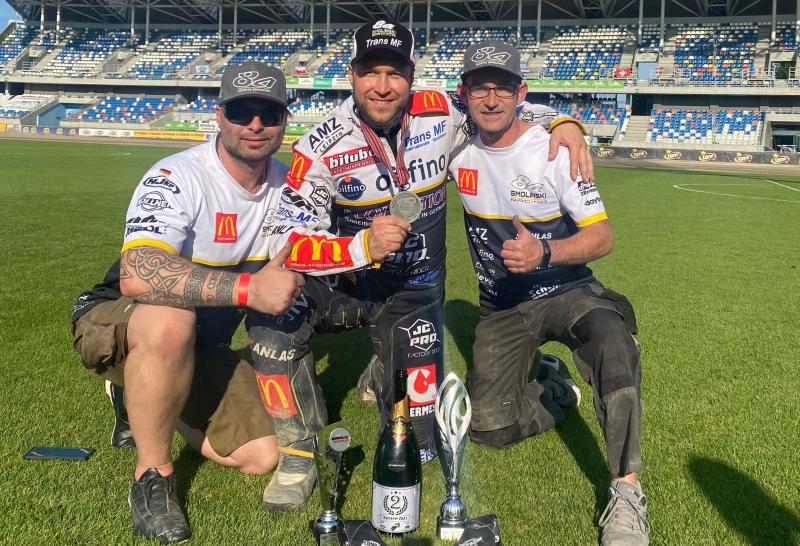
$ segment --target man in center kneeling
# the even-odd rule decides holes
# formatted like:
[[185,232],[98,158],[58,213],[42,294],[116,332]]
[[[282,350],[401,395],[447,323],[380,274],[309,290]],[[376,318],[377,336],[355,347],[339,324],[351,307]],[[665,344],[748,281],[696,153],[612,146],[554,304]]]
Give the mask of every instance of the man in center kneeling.
[[480,293],[480,320],[476,328],[473,362],[467,380],[473,408],[471,440],[501,449],[557,426],[565,417],[561,408],[578,405],[577,393],[561,387],[547,377],[569,379],[563,362],[549,356],[534,382],[528,380],[535,353],[542,343],[555,340],[569,346],[581,376],[592,388],[595,410],[604,434],[611,480],[608,505],[600,519],[603,545],[648,545],[647,503],[636,475],[641,470],[641,368],[635,314],[628,300],[599,283],[585,264],[609,254],[614,243],[603,204],[593,181],[570,181],[567,153],[560,153],[554,162],[548,162],[548,134],[542,127],[519,120],[514,112],[528,92],[521,74],[519,51],[503,42],[485,41],[466,49],[459,98],[467,105],[478,132],[451,161],[450,172],[457,183],[465,211],[465,222]]

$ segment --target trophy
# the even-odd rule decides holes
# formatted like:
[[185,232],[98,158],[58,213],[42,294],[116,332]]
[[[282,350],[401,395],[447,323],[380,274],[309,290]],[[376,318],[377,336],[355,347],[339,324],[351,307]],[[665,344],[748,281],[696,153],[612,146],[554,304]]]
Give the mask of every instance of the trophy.
[[348,430],[342,427],[337,423],[324,428],[315,436],[313,441],[314,457],[318,478],[318,485],[322,507],[322,512],[318,518],[311,523],[317,546],[332,545],[343,546],[347,543],[343,522],[339,518],[336,511],[336,507],[343,453],[347,450],[351,442],[351,436]]
[[455,373],[450,372],[445,378],[439,388],[435,404],[435,414],[441,441],[441,463],[444,470],[447,494],[437,518],[437,534],[440,539],[450,541],[457,541],[461,538],[467,523],[466,505],[458,493],[459,475],[465,447],[467,431],[471,420],[471,404],[466,388]]

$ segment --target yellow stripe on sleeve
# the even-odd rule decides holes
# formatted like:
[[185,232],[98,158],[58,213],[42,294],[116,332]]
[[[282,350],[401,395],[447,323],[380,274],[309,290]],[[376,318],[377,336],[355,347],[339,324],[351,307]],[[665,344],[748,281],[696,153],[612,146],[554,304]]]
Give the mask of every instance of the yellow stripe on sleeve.
[[123,245],[120,252],[121,254],[132,248],[143,246],[154,246],[174,255],[178,255],[178,251],[168,244],[160,240],[150,239],[136,239]]
[[608,219],[607,213],[604,211],[583,219],[575,221],[576,225],[581,228]]
[[547,128],[547,132],[552,132],[553,129],[562,124],[567,123],[573,123],[577,125],[581,131],[584,136],[589,134],[583,125],[579,121],[567,116],[568,117],[559,118],[550,123]]

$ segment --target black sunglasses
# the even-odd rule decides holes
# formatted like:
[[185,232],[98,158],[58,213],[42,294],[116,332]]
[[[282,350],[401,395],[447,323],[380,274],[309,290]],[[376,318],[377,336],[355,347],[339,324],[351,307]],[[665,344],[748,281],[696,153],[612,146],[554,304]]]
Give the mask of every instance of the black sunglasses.
[[285,117],[285,111],[281,107],[270,105],[259,108],[252,108],[238,102],[233,102],[222,106],[223,113],[228,121],[237,125],[248,126],[257,115],[264,126],[277,126],[282,125]]

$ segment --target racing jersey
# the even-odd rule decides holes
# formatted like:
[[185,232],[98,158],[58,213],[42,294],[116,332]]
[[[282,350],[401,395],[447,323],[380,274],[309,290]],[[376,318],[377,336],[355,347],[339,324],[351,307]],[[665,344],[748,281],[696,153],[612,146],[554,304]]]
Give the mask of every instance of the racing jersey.
[[510,308],[525,300],[546,297],[565,291],[579,283],[593,278],[591,270],[585,265],[554,265],[525,274],[513,274],[505,267],[501,253],[504,240],[516,238],[517,232],[512,222],[513,215],[517,215],[525,227],[538,239],[554,240],[566,238],[576,233],[581,228],[608,218],[594,182],[573,182],[570,177],[568,152],[562,148],[554,161],[547,161],[549,136],[541,126],[532,126],[513,145],[502,148],[491,148],[483,145],[479,136],[472,137],[463,149],[451,159],[450,172],[456,182],[464,208],[464,216],[473,264],[479,283],[481,306],[491,310]]
[[[329,192],[332,197],[331,207],[319,206],[314,210],[323,229],[330,229],[339,235],[356,236],[371,225],[374,217],[389,214],[389,201],[401,190],[394,183],[386,165],[376,159],[362,132],[352,96],[339,106],[327,120],[319,124],[295,143],[287,184],[308,201],[314,201],[314,193]],[[406,279],[411,286],[433,276],[442,268],[445,256],[445,231],[446,181],[451,151],[464,143],[470,131],[464,113],[452,104],[446,95],[435,91],[418,91],[411,94],[408,104],[409,122],[408,130],[398,136],[404,149],[404,159],[410,178],[407,189],[419,197],[422,205],[421,216],[413,222],[412,230],[401,249],[387,256],[381,266],[381,272]],[[547,107],[526,104],[524,117],[546,124],[559,116]],[[395,156],[388,141],[381,137],[381,142],[394,170]]]
[[[288,166],[272,158],[266,179],[256,193],[247,192],[225,169],[216,151],[216,141],[211,141],[162,159],[147,171],[134,191],[127,213],[122,252],[138,246],[154,246],[203,266],[241,272],[258,270],[292,238],[297,241],[306,236],[311,241],[309,253],[328,246],[320,241],[330,238],[342,248],[347,260],[335,265],[323,259],[316,261],[332,266],[324,272],[318,267],[307,272],[314,274],[323,274],[347,270],[369,264],[361,240],[337,239],[330,235],[307,227],[318,222],[313,215],[313,206],[285,185]],[[198,325],[207,332],[229,339],[240,321],[242,310],[234,308],[208,308],[198,308]],[[78,297],[73,313],[73,321],[101,301],[119,298],[119,259],[107,274],[104,282]],[[287,261],[300,259],[294,252]],[[203,321],[216,323],[204,328]]]

